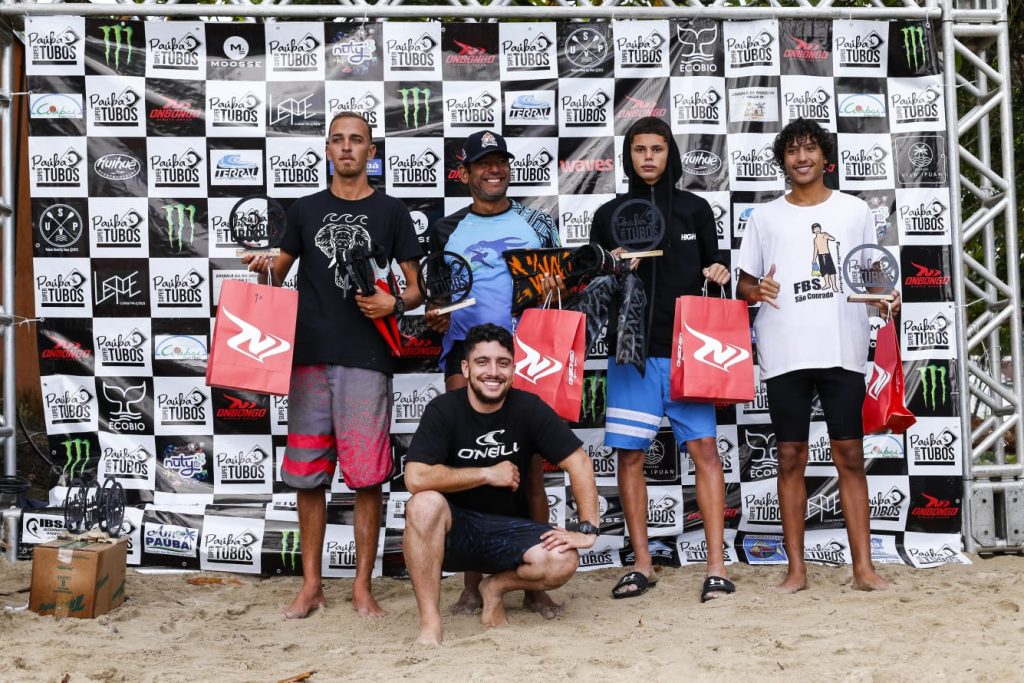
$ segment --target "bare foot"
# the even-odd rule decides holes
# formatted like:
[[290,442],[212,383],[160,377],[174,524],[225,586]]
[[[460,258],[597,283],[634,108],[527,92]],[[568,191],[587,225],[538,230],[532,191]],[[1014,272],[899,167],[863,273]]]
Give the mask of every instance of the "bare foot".
[[503,594],[499,591],[495,590],[494,585],[493,577],[487,577],[480,583],[480,591],[483,601],[481,617],[481,623],[485,626],[494,627],[507,625],[508,623],[503,604]]
[[372,595],[369,590],[353,587],[353,592],[352,597],[353,607],[360,616],[368,618],[382,619],[386,613],[378,604]]
[[564,611],[564,606],[556,603],[553,600],[545,591],[524,591],[523,608],[539,614],[544,618],[550,620],[562,615]]
[[415,644],[427,646],[439,646],[442,642],[442,627],[440,621],[435,625],[425,626],[421,625],[421,630],[419,636]]
[[807,589],[806,575],[802,573],[797,573],[789,572],[784,580],[774,587],[775,592],[783,594],[791,594]]
[[872,569],[867,572],[854,573],[853,585],[857,590],[870,591],[884,591],[893,590],[893,586]]
[[290,605],[281,611],[285,619],[301,619],[306,617],[310,613],[315,610],[326,606],[325,597],[321,586],[315,592],[309,593],[302,591],[294,598]]
[[460,596],[456,603],[453,604],[450,610],[452,614],[473,614],[482,607],[483,603],[479,588],[475,586],[474,587],[466,586]]

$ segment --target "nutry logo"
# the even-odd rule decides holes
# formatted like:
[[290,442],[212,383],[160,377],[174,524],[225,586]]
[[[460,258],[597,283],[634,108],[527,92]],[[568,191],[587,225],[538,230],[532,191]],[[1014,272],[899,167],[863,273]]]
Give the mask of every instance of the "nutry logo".
[[924,435],[914,434],[909,435],[907,443],[914,463],[918,465],[953,465],[956,461],[956,454],[958,437],[947,427],[937,434],[928,434]]
[[264,363],[267,358],[286,352],[291,349],[291,344],[283,338],[262,331],[256,326],[229,311],[227,308],[221,307],[220,311],[224,313],[225,317],[238,327],[239,332],[228,339],[227,343],[230,348],[243,355],[260,363]]
[[166,307],[191,308],[201,307],[203,303],[203,288],[207,279],[193,268],[184,274],[175,274],[171,277],[159,275],[152,278],[153,285],[156,293],[156,302],[159,306]]
[[250,91],[241,96],[220,97],[215,95],[209,99],[208,109],[210,113],[212,125],[216,127],[251,127],[258,126],[260,113],[262,106],[262,100]]
[[283,155],[275,155],[270,157],[270,164],[273,176],[273,184],[278,187],[315,188],[319,186],[319,172],[323,157],[308,147],[304,152],[299,154]]
[[546,377],[560,372],[563,367],[563,363],[549,356],[544,355],[518,338],[515,343],[523,350],[525,357],[515,364],[515,374],[533,384]]
[[648,526],[656,528],[674,527],[677,523],[679,508],[681,501],[673,496],[665,495],[657,500],[649,500],[648,505],[647,518]]
[[524,38],[518,41],[508,40],[502,42],[502,52],[505,57],[507,70],[515,72],[522,71],[545,70],[551,67],[549,49],[553,43],[546,35],[540,34],[532,38]]
[[278,71],[300,72],[317,70],[319,57],[318,53],[321,43],[319,39],[308,33],[301,38],[297,39],[293,38],[285,41],[277,40],[268,41],[268,50],[270,54],[272,68]]
[[392,71],[411,71],[434,70],[435,63],[433,51],[437,46],[437,41],[424,32],[418,39],[396,40],[389,40],[386,44],[386,52],[390,59],[390,67]]
[[897,123],[909,123],[932,122],[938,121],[941,113],[941,95],[939,89],[934,86],[929,86],[924,89],[907,94],[895,93],[891,95],[891,107]]
[[689,94],[678,94],[674,96],[673,102],[678,124],[715,124],[721,121],[720,103],[723,99],[722,94],[713,87],[709,87],[706,91]]
[[677,23],[677,36],[681,51],[680,60],[680,70],[684,72],[716,72],[718,67],[714,62],[714,47],[718,37],[719,28],[717,23],[697,29]]
[[371,128],[378,127],[377,110],[380,103],[379,99],[368,91],[360,96],[354,96],[346,98],[330,98],[328,101],[328,109],[332,116],[337,113],[343,111],[350,111],[359,113],[366,119]]
[[169,525],[161,525],[145,524],[144,551],[150,553],[191,557],[195,557],[198,541],[198,529]]
[[766,30],[761,30],[757,35],[747,36],[741,39],[731,38],[726,41],[726,47],[729,53],[731,66],[737,68],[759,66],[770,66],[773,61],[773,49],[774,37]]
[[887,168],[886,160],[890,154],[876,143],[870,149],[850,150],[842,150],[841,159],[844,170],[844,175],[847,180],[865,181],[870,180],[885,180]]
[[750,493],[743,498],[748,520],[752,523],[759,524],[781,524],[781,509],[777,493],[769,491],[761,495]]
[[449,114],[453,126],[495,126],[495,110],[493,105],[499,100],[489,92],[484,92],[464,98],[448,98],[445,102],[445,107]]
[[331,45],[331,54],[335,61],[357,67],[375,61],[376,40],[359,32],[349,36],[345,36],[337,40]]
[[884,493],[880,491],[869,498],[870,518],[880,520],[899,521],[904,502],[909,497],[902,491],[893,485],[888,492]]
[[555,158],[547,149],[543,148],[536,152],[529,152],[521,155],[510,162],[510,184],[517,186],[545,186],[551,182],[551,171],[550,164]]
[[106,448],[103,452],[104,470],[106,477],[113,477],[119,479],[148,479],[150,471],[153,455],[140,445],[132,449],[126,448]]
[[80,165],[84,159],[82,155],[71,147],[62,153],[57,152],[49,155],[39,154],[32,156],[31,165],[35,178],[37,187],[74,188],[79,186],[81,182],[81,170]]
[[917,206],[901,206],[899,211],[900,219],[907,235],[945,235],[946,229],[945,214],[948,208],[937,198],[928,203],[922,203]]
[[692,150],[683,154],[681,158],[682,166],[684,172],[694,175],[711,175],[720,171],[722,167],[722,159],[716,154],[708,150]]
[[109,180],[118,181],[126,180],[138,176],[141,170],[141,164],[138,159],[128,155],[119,153],[115,153],[102,156],[94,162],[94,171],[101,177]]
[[200,67],[200,60],[199,51],[202,46],[201,40],[190,31],[181,36],[172,36],[166,39],[152,38],[148,41],[149,50],[148,56],[154,69],[171,70],[199,71]]
[[89,98],[89,103],[96,125],[107,126],[135,126],[139,124],[140,118],[138,104],[141,100],[141,96],[129,87],[119,93],[99,94],[92,94]]
[[841,36],[836,39],[835,51],[838,55],[838,62],[841,67],[856,68],[875,68],[881,65],[881,53],[884,40],[877,32],[871,31],[865,35],[860,35],[851,37]]
[[204,481],[209,477],[206,468],[206,455],[203,442],[191,442],[183,446],[167,445],[162,463],[163,467],[182,477],[199,481]]
[[332,569],[350,569],[356,567],[356,552],[355,541],[353,540],[346,543],[335,541],[329,541],[325,544],[325,548],[328,558],[328,566]]
[[118,334],[114,336],[101,335],[96,337],[96,344],[100,359],[104,365],[128,367],[141,367],[145,365],[148,338],[136,328],[126,334]]
[[640,68],[661,66],[663,58],[663,47],[667,44],[667,39],[655,30],[645,36],[627,37],[618,38],[616,42],[616,48],[621,60],[621,65],[626,68]]
[[808,561],[817,562],[828,564],[845,564],[845,557],[846,545],[839,541],[832,539],[825,543],[818,543],[806,546],[804,552],[804,559]]
[[770,146],[766,145],[760,149],[753,148],[746,150],[736,150],[731,153],[731,164],[737,180],[742,181],[774,181],[778,179],[778,167],[775,162],[774,155]]
[[36,276],[36,290],[40,307],[69,307],[84,308],[86,304],[85,276],[75,268],[68,273],[51,276],[43,275]]
[[908,351],[927,350],[938,348],[948,348],[950,344],[950,334],[951,320],[941,312],[930,319],[915,320],[907,318],[903,323],[903,330],[904,342]]
[[803,118],[819,121],[828,121],[830,117],[830,109],[831,95],[820,87],[812,91],[804,91],[803,93],[787,92],[784,97],[790,119]]
[[225,535],[213,534],[206,534],[204,538],[208,562],[213,563],[238,564],[253,564],[258,550],[258,538],[250,529],[238,534],[229,533]]
[[744,349],[734,345],[725,343],[709,335],[694,329],[684,322],[684,326],[689,333],[701,341],[704,345],[692,354],[693,359],[697,361],[726,372],[733,366],[746,360],[750,357],[750,353]]
[[175,394],[161,394],[157,396],[157,408],[160,413],[162,425],[190,425],[205,426],[207,415],[207,408],[208,396],[198,389],[194,389],[187,393],[179,392]]
[[477,437],[475,441],[478,448],[473,447],[460,449],[457,453],[457,457],[464,460],[472,460],[506,458],[519,452],[519,443],[506,444],[501,436],[505,434],[505,429],[491,431]]
[[406,157],[395,155],[389,157],[389,168],[392,174],[393,186],[416,188],[420,187],[433,188],[437,182],[437,167],[440,157],[429,148],[418,154],[413,153]]
[[154,155],[149,158],[154,174],[154,183],[156,187],[179,188],[197,188],[201,185],[200,171],[199,167],[203,160],[202,156],[192,148],[187,148],[183,153],[173,153],[168,156],[160,155]]
[[141,421],[143,414],[135,408],[146,397],[146,387],[145,383],[134,386],[123,387],[116,385],[109,385],[103,380],[102,389],[105,398],[114,408],[110,413],[108,426],[112,431],[125,432],[133,432],[142,431],[145,426]]
[[258,446],[254,446],[247,451],[239,451],[233,454],[227,453],[218,453],[216,457],[222,484],[242,484],[265,481],[270,457],[268,453]]
[[607,121],[606,106],[611,99],[601,88],[591,93],[583,93],[578,96],[566,95],[561,98],[561,102],[564,118],[565,127],[590,127],[604,125]]
[[90,405],[93,398],[92,394],[82,386],[77,389],[46,393],[45,399],[47,408],[50,414],[52,424],[69,424],[85,422],[89,422],[91,418],[91,409]]
[[33,63],[37,65],[74,65],[77,59],[78,47],[81,38],[70,26],[60,30],[52,30],[45,33],[33,32],[28,35]]

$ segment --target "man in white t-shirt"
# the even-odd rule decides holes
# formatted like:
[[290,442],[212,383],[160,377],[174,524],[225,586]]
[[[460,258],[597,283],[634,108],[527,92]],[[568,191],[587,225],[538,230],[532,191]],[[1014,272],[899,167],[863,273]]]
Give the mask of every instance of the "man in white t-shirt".
[[[864,590],[888,589],[890,584],[875,572],[871,559],[868,496],[863,454],[861,411],[865,393],[865,373],[869,339],[868,309],[864,304],[850,303],[836,267],[857,246],[877,243],[872,212],[862,199],[828,189],[824,183],[824,170],[833,145],[828,133],[813,121],[798,118],[783,129],[774,142],[775,161],[783,168],[792,188],[789,194],[755,208],[748,222],[739,254],[737,297],[762,305],[754,321],[760,372],[766,385],[779,462],[778,488],[784,538],[789,562],[788,573],[777,589],[788,594],[806,588],[803,536],[807,497],[803,475],[808,457],[809,422],[814,392],[820,396],[829,432],[833,459],[839,476],[839,494],[853,559],[854,586]],[[894,292],[893,315],[899,311],[899,294]],[[878,303],[882,315],[887,315],[887,305]]]

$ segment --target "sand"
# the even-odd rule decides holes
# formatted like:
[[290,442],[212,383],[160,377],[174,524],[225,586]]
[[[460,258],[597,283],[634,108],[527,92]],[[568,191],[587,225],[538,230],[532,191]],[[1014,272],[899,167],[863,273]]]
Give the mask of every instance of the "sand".
[[[781,576],[781,567],[731,566],[739,593],[701,606],[697,600],[703,571],[696,567],[661,570],[659,585],[640,598],[612,601],[608,593],[621,569],[581,573],[553,595],[568,604],[564,616],[551,621],[522,610],[515,594],[506,597],[510,626],[484,630],[475,616],[445,616],[445,644],[438,648],[416,647],[417,613],[410,583],[392,579],[376,579],[375,590],[388,615],[385,620],[363,620],[355,615],[348,600],[351,580],[331,580],[326,585],[328,607],[301,621],[285,622],[278,614],[300,584],[296,577],[265,579],[237,576],[237,584],[190,586],[187,575],[143,575],[130,568],[127,583],[128,603],[95,620],[43,618],[31,612],[0,609],[0,681],[274,681],[315,670],[309,681],[462,680],[736,680],[754,677],[784,680],[1021,680],[1024,676],[1024,582],[1020,581],[1024,557],[1002,555],[991,559],[972,557],[973,565],[922,570],[885,564],[879,571],[898,585],[897,593],[864,593],[851,589],[849,568],[810,567],[810,589],[790,597],[768,590]],[[0,559],[0,605],[17,607],[27,603],[31,563],[8,564]],[[442,604],[447,608],[456,598],[462,581],[451,577],[443,582]]]

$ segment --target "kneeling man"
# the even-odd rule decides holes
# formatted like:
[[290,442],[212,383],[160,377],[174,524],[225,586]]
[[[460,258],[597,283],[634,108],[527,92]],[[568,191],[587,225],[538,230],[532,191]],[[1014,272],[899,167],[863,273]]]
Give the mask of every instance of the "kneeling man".
[[[512,335],[499,325],[485,324],[470,329],[464,341],[465,357],[460,366],[469,386],[436,397],[426,408],[406,456],[405,481],[413,495],[407,504],[404,552],[420,612],[420,644],[439,644],[443,638],[439,605],[441,572],[475,571],[489,575],[480,584],[483,606],[481,621],[486,627],[507,624],[502,598],[505,593],[518,590],[547,591],[565,584],[578,567],[578,548],[590,548],[597,538],[599,517],[593,467],[578,439],[553,410],[532,393],[511,389],[514,368]],[[520,478],[534,452],[567,472],[581,517],[577,532],[532,522]]]

